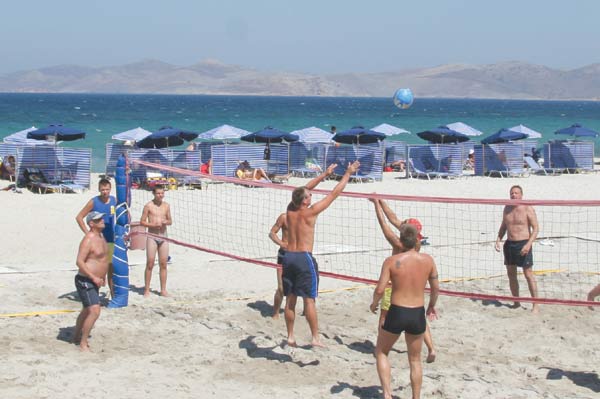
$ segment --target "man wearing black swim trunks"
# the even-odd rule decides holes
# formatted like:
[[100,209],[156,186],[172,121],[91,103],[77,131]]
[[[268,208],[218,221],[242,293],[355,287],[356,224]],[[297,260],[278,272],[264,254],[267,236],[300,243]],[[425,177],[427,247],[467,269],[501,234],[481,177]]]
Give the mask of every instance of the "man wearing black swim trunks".
[[[274,295],[273,313],[272,318],[275,319],[279,319],[280,308],[282,303],[284,294],[283,290],[282,269],[283,259],[287,245],[287,218],[286,213],[281,213],[269,233],[269,237],[275,244],[279,245],[279,248],[277,258],[277,263],[280,267],[277,270],[277,279],[278,283],[276,291]],[[281,238],[277,235],[281,230]]]
[[[387,258],[383,264],[379,280],[374,292],[370,310],[375,313],[387,285],[392,282],[391,304],[383,326],[379,331],[375,352],[377,363],[377,369],[385,398],[392,398],[391,381],[391,369],[388,357],[390,351],[402,332],[405,332],[405,339],[407,347],[410,370],[410,376],[413,398],[419,398],[422,382],[421,350],[426,329],[426,315],[431,316],[436,314],[435,306],[439,292],[438,272],[434,260],[430,255],[417,252],[418,233],[416,228],[411,224],[406,223],[400,226],[400,243],[404,251]],[[424,292],[428,282],[431,289],[429,305],[426,312],[424,305]]]
[[[536,279],[532,270],[533,262],[533,254],[532,247],[533,243],[537,237],[539,230],[537,217],[533,207],[525,204],[517,203],[514,205],[508,205],[504,207],[502,223],[499,229],[495,247],[496,251],[500,252],[501,248],[501,241],[506,233],[507,239],[502,248],[504,256],[504,261],[507,271],[511,293],[514,297],[519,297],[519,285],[517,277],[517,267],[522,267],[531,295],[534,299],[538,296]],[[516,201],[521,201],[523,196],[523,191],[520,186],[516,185],[511,187],[510,192],[510,199]],[[539,304],[533,303],[532,312],[537,313],[539,309]],[[520,302],[514,302],[514,307],[520,307]]]
[[326,171],[310,181],[306,186],[296,188],[292,194],[292,200],[287,207],[288,241],[287,249],[283,259],[283,287],[286,298],[285,313],[285,318],[288,337],[287,341],[289,346],[296,346],[294,334],[295,309],[297,297],[303,297],[305,315],[311,331],[312,338],[311,346],[323,346],[318,335],[318,324],[315,300],[317,296],[319,279],[317,263],[312,255],[315,225],[318,215],[330,206],[343,190],[351,176],[357,172],[360,163],[356,161],[348,165],[346,171],[337,185],[321,200],[311,205],[312,194],[311,190],[326,178],[332,174],[337,165],[333,164],[328,167]]

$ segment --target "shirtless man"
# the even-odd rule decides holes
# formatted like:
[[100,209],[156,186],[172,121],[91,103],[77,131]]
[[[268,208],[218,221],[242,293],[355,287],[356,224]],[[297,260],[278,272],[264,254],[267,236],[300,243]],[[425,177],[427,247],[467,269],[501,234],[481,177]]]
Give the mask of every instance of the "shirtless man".
[[108,268],[108,249],[107,244],[102,234],[105,224],[103,219],[104,214],[92,210],[85,218],[89,230],[85,235],[80,244],[76,262],[79,271],[75,277],[75,286],[84,307],[77,318],[73,342],[79,343],[81,351],[89,351],[88,337],[94,325],[100,314],[99,286],[100,287],[105,285],[105,278]]
[[84,217],[93,211],[104,214],[105,227],[102,233],[108,245],[108,261],[109,265],[106,279],[110,290],[111,298],[115,297],[112,279],[113,269],[112,261],[114,249],[114,229],[115,209],[117,202],[115,197],[111,195],[111,183],[109,179],[101,178],[98,184],[99,195],[90,199],[76,216],[76,222],[85,235],[88,231],[87,225],[84,221]]
[[[421,351],[423,340],[423,336],[426,330],[426,316],[432,316],[436,314],[435,307],[439,292],[439,285],[437,269],[433,258],[429,255],[420,253],[415,250],[418,239],[417,229],[412,224],[405,224],[400,227],[400,241],[405,251],[387,258],[383,264],[379,280],[374,292],[370,308],[372,312],[376,313],[378,305],[391,279],[392,285],[391,305],[383,326],[379,331],[375,352],[377,364],[377,369],[383,390],[384,398],[392,398],[391,381],[391,369],[388,357],[389,352],[403,331],[406,339],[410,369],[410,376],[413,398],[419,398],[422,382]],[[431,288],[429,305],[426,312],[424,306],[424,296],[425,288],[428,281]]]
[[[386,239],[392,247],[392,256],[405,251],[399,237],[393,233],[386,222],[384,216],[398,229],[405,224],[412,224],[417,230],[417,242],[414,249],[418,252],[420,251],[422,237],[421,232],[422,226],[418,220],[413,218],[400,221],[395,214],[389,207],[385,201],[377,199],[370,198],[370,201],[374,203],[378,221]],[[379,323],[379,328],[382,328],[391,304],[391,286],[386,287],[381,304]],[[436,357],[436,353],[433,342],[428,322],[424,336],[424,341],[428,350],[428,355],[426,359],[427,364],[435,361]],[[430,321],[437,319],[437,314],[434,311],[430,316]]]
[[319,280],[318,271],[318,266],[312,255],[315,225],[318,215],[330,206],[343,190],[351,175],[355,174],[361,164],[356,161],[348,165],[347,169],[341,180],[329,194],[315,204],[311,205],[312,190],[327,177],[332,174],[337,164],[330,165],[325,172],[313,179],[305,186],[296,188],[292,194],[292,200],[287,208],[288,240],[287,250],[283,260],[283,279],[284,293],[286,297],[285,318],[288,337],[287,341],[289,346],[297,346],[294,334],[295,308],[298,295],[303,298],[305,315],[311,331],[312,338],[311,345],[323,347],[318,332],[318,322],[315,301],[317,296]]
[[147,232],[159,237],[152,237],[148,236],[146,243],[147,259],[145,273],[145,280],[144,297],[150,296],[150,284],[157,251],[160,270],[160,296],[169,296],[166,288],[167,272],[167,264],[169,253],[169,242],[160,237],[167,237],[167,226],[172,225],[171,213],[169,204],[163,201],[165,192],[163,186],[157,185],[153,188],[154,199],[144,206],[140,224],[148,228]]
[[[519,284],[517,278],[517,266],[523,268],[523,273],[525,277],[532,297],[534,298],[538,297],[537,286],[535,276],[532,270],[533,262],[532,246],[538,234],[539,230],[537,217],[533,207],[528,205],[508,205],[504,208],[502,221],[495,244],[495,248],[498,253],[501,249],[501,241],[506,233],[507,239],[503,246],[504,260],[506,267],[510,286],[511,294],[516,297],[519,297]],[[523,191],[520,186],[516,185],[511,187],[510,192],[510,198],[513,200],[521,200],[523,196]],[[532,312],[537,313],[539,310],[539,304],[533,303]],[[520,302],[515,302],[513,307],[520,307]]]
[[[274,297],[273,313],[272,318],[275,319],[279,319],[279,313],[283,299],[283,292],[282,269],[283,259],[287,245],[287,240],[288,230],[286,213],[281,213],[269,233],[269,237],[275,244],[279,245],[277,260],[277,264],[281,267],[277,267],[277,279],[278,285]],[[278,234],[281,229],[281,239],[279,238]]]

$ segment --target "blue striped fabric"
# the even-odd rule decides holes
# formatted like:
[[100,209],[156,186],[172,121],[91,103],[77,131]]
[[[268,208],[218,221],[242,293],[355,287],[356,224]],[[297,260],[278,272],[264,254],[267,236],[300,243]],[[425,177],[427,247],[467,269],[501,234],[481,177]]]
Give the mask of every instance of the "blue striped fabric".
[[475,175],[481,176],[496,173],[503,175],[521,175],[525,172],[524,167],[524,144],[520,142],[510,142],[506,143],[485,145],[475,145]]
[[121,154],[128,154],[126,153],[134,147],[130,146],[126,146],[122,144],[112,143],[106,143],[106,161],[105,174],[108,176],[115,177],[116,165],[117,161]]
[[23,174],[26,168],[39,168],[50,183],[70,183],[88,189],[90,188],[91,170],[91,149],[79,148],[67,148],[55,146],[18,146],[16,159],[17,163],[17,168],[16,172],[17,180],[20,184],[24,184],[24,178]]
[[353,177],[356,179],[364,179],[382,180],[383,170],[383,165],[384,145],[380,142],[372,144],[350,145],[343,144],[339,146],[330,146],[327,151],[326,158],[326,165],[337,163],[334,173],[340,176],[344,174],[348,164],[358,159],[361,164],[357,173]]
[[464,162],[463,153],[463,146],[451,144],[427,144],[425,145],[410,145],[408,148],[409,161],[408,166],[410,175],[414,177],[419,177],[425,175],[430,178],[437,177],[462,176]]
[[594,143],[590,141],[553,141],[548,143],[544,144],[544,167],[558,169],[563,168],[567,170],[572,169],[593,170],[594,166]]
[[[200,151],[189,151],[182,149],[174,149],[165,148],[161,149],[133,149],[128,151],[129,160],[138,160],[195,171],[199,171],[200,167]],[[166,178],[174,177],[178,179],[184,177],[184,174],[171,172],[134,164],[131,164],[131,172],[130,176],[133,182],[143,183],[147,177],[147,171],[159,172]]]
[[303,170],[306,166],[306,160],[311,159],[315,161],[324,171],[326,167],[326,155],[330,144],[320,143],[311,143],[295,142],[290,144],[290,171],[296,171]]
[[407,158],[407,143],[400,141],[390,141],[385,143],[385,165],[391,165],[393,162],[402,161],[406,162]]
[[268,161],[263,159],[265,146],[264,144],[257,145],[247,144],[232,145],[230,144],[221,144],[211,146],[211,155],[213,163],[212,169],[214,175],[222,176],[233,177],[238,165],[240,161],[246,160],[254,168],[263,168],[268,174],[287,174],[289,170],[288,155],[289,157],[289,148],[287,144],[270,144],[271,157]]

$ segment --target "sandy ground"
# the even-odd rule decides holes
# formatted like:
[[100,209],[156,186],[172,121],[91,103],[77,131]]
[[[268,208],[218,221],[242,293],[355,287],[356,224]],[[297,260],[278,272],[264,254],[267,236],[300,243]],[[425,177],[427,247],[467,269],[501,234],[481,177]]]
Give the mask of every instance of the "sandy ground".
[[[173,263],[169,266],[169,298],[142,298],[144,252],[130,251],[131,277],[130,307],[114,310],[104,308],[90,340],[94,353],[82,354],[69,341],[80,306],[73,286],[74,262],[81,235],[73,217],[95,191],[82,194],[42,195],[1,191],[0,206],[3,210],[3,255],[0,261],[0,347],[3,367],[0,376],[1,398],[152,397],[196,398],[201,397],[375,398],[381,395],[373,354],[378,317],[367,311],[373,287],[323,278],[318,303],[320,324],[326,349],[307,348],[310,336],[305,321],[298,315],[297,338],[301,347],[293,350],[282,345],[286,336],[284,321],[270,318],[275,279],[275,270],[229,260],[182,247],[172,246]],[[505,303],[441,297],[439,303],[440,319],[431,324],[438,355],[436,363],[424,365],[423,398],[596,398],[600,393],[599,363],[600,355],[600,310],[559,306],[543,306],[541,315],[531,315],[527,308],[512,310]],[[348,190],[412,195],[505,198],[511,184],[520,184],[541,199],[600,199],[600,175],[536,176],[520,179],[473,178],[432,181],[395,179],[399,176],[387,173],[383,182],[351,185]],[[411,397],[404,343],[399,341],[391,355],[394,393],[399,398]],[[35,316],[4,317],[12,313],[50,312]],[[291,184],[303,184],[303,179],[292,179]],[[334,182],[325,182],[321,188],[331,188]],[[157,273],[152,287],[158,287]]]

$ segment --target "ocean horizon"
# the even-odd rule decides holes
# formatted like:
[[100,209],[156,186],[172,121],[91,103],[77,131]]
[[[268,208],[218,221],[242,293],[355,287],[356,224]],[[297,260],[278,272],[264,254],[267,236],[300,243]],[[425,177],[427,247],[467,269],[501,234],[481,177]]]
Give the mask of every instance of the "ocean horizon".
[[[556,130],[578,123],[600,132],[600,102],[586,101],[459,99],[417,98],[409,109],[397,109],[390,98],[233,96],[197,95],[112,94],[60,94],[0,93],[0,138],[32,126],[40,127],[58,123],[82,129],[87,133],[86,139],[62,144],[66,147],[92,148],[92,172],[103,172],[105,165],[105,144],[112,142],[111,135],[140,126],[153,132],[164,126],[171,126],[201,133],[223,124],[229,124],[252,132],[269,125],[284,131],[291,131],[313,126],[329,131],[335,125],[338,132],[357,126],[370,128],[385,122],[413,133],[394,136],[391,140],[401,140],[411,144],[425,144],[415,133],[442,125],[460,121],[466,123],[483,132],[483,136],[471,138],[477,142],[500,129],[522,124],[541,133],[538,146],[549,140],[563,138],[554,134]],[[595,149],[596,156],[600,152],[596,144]]]

